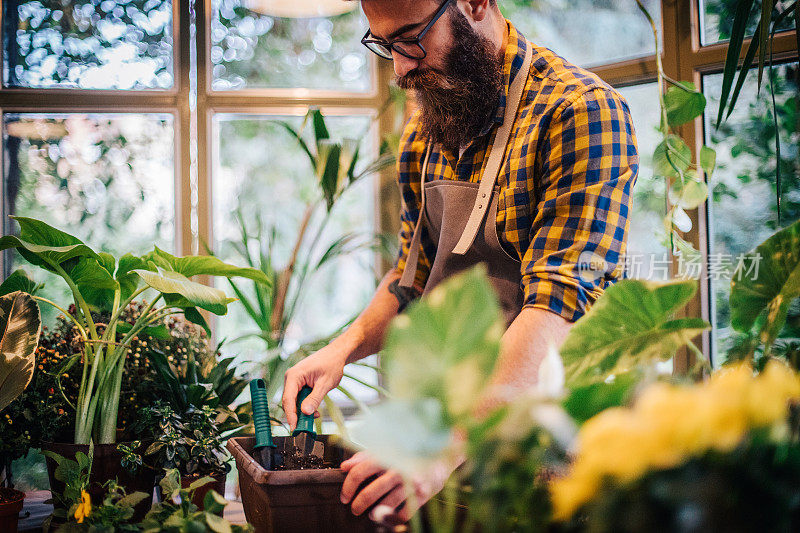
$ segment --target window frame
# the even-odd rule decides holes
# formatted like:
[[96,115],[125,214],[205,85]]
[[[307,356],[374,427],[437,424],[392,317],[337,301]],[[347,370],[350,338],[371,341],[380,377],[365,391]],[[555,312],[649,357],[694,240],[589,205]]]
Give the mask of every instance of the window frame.
[[[201,253],[201,242],[213,243],[212,221],[213,117],[218,113],[257,114],[279,110],[301,113],[313,105],[335,114],[351,110],[367,113],[377,111],[389,96],[389,83],[393,76],[392,64],[369,54],[373,87],[367,92],[340,92],[297,88],[273,89],[213,90],[208,44],[213,13],[212,0],[173,0],[173,88],[164,90],[96,90],[65,88],[32,89],[0,87],[0,120],[8,113],[41,112],[64,113],[84,112],[109,113],[168,113],[174,117],[175,210],[175,251],[182,254]],[[702,46],[700,0],[661,0],[662,60],[666,74],[676,79],[692,81],[702,90],[703,75],[722,72],[728,47],[727,41]],[[586,67],[616,88],[656,82],[656,57],[651,55]],[[386,169],[378,178],[375,193],[376,230],[395,233],[399,227],[399,197],[392,169]],[[709,210],[706,204],[689,212],[694,228],[683,236],[702,252],[705,262],[709,252]],[[710,282],[702,278],[699,292],[682,313],[686,316],[699,316],[711,322],[712,299]],[[796,61],[799,57],[794,32],[785,31],[775,35],[774,62]],[[704,138],[703,117],[678,128],[696,158]],[[683,349],[675,359],[674,372],[686,373],[695,362],[692,352]],[[391,130],[392,117],[386,112],[379,118],[375,141]],[[712,356],[711,332],[702,335],[702,351],[709,360]],[[387,270],[390,264],[376,258],[376,274]],[[0,210],[6,227],[5,185],[2,186],[3,200]],[[0,253],[0,266],[6,275],[7,265]],[[751,39],[747,38],[742,45],[745,51]],[[674,272],[677,268],[676,258],[672,256]],[[0,159],[5,169],[4,150]],[[193,37],[190,30],[193,23],[196,31]],[[3,29],[0,23],[0,42]]]

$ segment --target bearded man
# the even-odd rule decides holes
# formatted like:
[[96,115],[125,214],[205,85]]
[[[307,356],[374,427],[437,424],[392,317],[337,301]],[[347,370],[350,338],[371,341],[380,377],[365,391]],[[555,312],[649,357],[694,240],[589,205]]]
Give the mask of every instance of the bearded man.
[[[502,14],[493,0],[361,0],[370,28],[362,41],[372,52],[393,61],[399,87],[412,90],[419,107],[406,125],[399,150],[398,177],[402,197],[400,251],[396,265],[383,279],[369,305],[345,333],[286,372],[283,405],[291,428],[296,427],[296,394],[306,384],[314,389],[300,407],[305,414],[314,414],[325,395],[341,381],[344,365],[380,351],[388,323],[413,299],[428,292],[446,277],[480,262],[485,264],[508,323],[492,383],[493,396],[484,402],[487,407],[527,391],[536,383],[538,367],[550,346],[561,344],[571,326],[621,273],[627,235],[630,194],[639,168],[636,141],[628,106],[619,94],[593,74],[526,40]],[[415,509],[405,503],[407,492],[413,489],[417,506],[437,492],[453,464],[407,488],[398,474],[384,469],[361,452],[342,465],[348,473],[341,496],[357,515],[369,509],[371,516],[392,523],[407,521]]]

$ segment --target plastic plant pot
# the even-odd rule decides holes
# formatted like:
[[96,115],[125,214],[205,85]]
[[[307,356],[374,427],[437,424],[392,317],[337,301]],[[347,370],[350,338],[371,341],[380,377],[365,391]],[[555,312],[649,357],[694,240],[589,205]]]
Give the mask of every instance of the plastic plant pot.
[[25,493],[14,489],[2,487],[0,491],[0,531],[4,533],[16,533],[18,530],[18,521],[19,515],[23,508]]
[[[204,501],[206,494],[212,490],[215,491],[224,497],[227,474],[217,474],[212,476],[214,481],[196,489],[192,496],[192,503],[201,509],[204,509]],[[180,480],[182,488],[187,488],[195,481],[205,476],[194,475],[196,476],[182,476]]]
[[[353,515],[349,506],[341,503],[340,493],[345,474],[338,466],[350,455],[343,449],[329,443],[329,435],[321,435],[317,437],[325,446],[324,461],[335,468],[267,471],[251,456],[255,440],[253,436],[236,437],[229,440],[227,446],[236,462],[244,511],[248,522],[255,527],[255,533],[338,533],[342,532],[355,533],[375,532],[379,529],[364,513],[360,516]],[[284,442],[288,437],[273,437],[278,449],[283,449]]]

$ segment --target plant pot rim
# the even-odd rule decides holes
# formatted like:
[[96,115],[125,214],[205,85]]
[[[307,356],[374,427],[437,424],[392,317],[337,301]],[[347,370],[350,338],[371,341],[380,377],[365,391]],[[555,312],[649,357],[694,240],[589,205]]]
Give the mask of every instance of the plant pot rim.
[[24,500],[26,496],[25,492],[15,489],[7,487],[0,487],[0,490],[7,491],[14,493],[15,499],[0,503],[0,516],[6,516],[18,514],[22,509]]

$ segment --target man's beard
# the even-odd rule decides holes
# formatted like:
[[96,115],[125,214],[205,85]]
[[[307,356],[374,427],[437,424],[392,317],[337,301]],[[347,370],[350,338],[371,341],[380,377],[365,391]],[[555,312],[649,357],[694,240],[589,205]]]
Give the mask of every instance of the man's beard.
[[399,87],[414,90],[417,103],[421,106],[420,129],[423,136],[455,152],[462,146],[479,136],[495,115],[503,85],[502,54],[495,52],[490,41],[476,32],[457,8],[451,8],[451,25],[455,43],[445,60],[445,72],[431,69],[419,70],[415,69],[397,81]]

